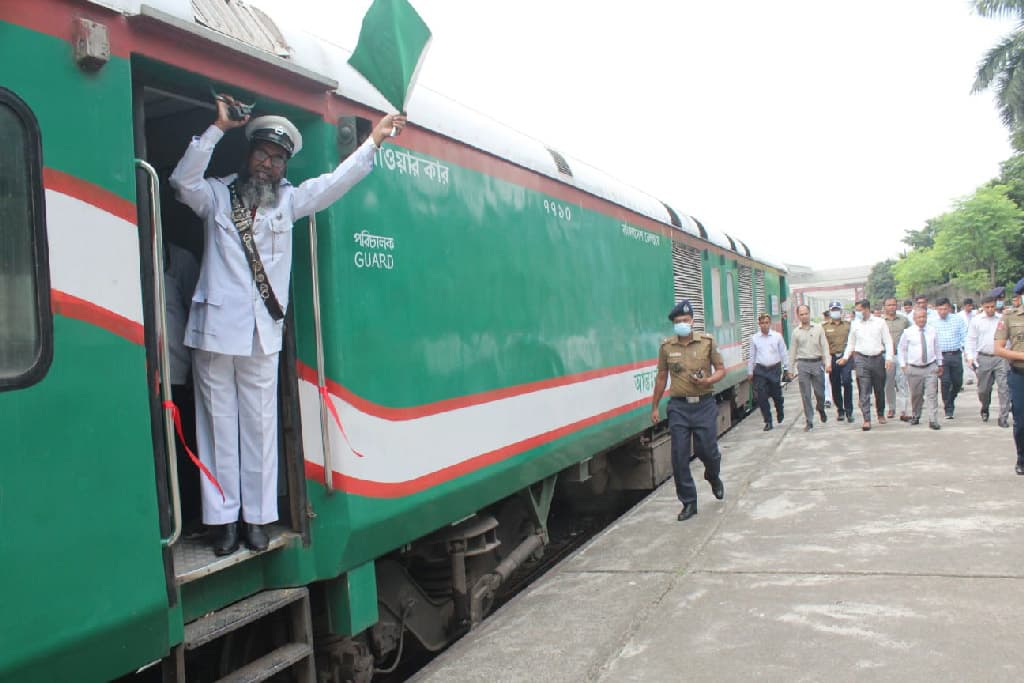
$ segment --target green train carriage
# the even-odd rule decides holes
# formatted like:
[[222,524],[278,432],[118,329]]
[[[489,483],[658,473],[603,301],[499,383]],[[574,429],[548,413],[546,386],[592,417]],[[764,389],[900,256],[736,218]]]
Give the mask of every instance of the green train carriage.
[[[292,306],[281,372],[281,520],[270,551],[215,558],[193,539],[177,539],[176,481],[159,390],[161,356],[154,207],[160,207],[164,239],[198,250],[198,224],[163,188],[152,194],[134,160],[145,159],[164,180],[188,142],[212,120],[209,84],[258,101],[258,112],[284,113],[301,127],[306,149],[289,164],[293,183],[328,170],[363,136],[384,105],[346,67],[344,52],[219,0],[164,0],[151,6],[129,1],[16,0],[0,5],[0,136],[13,151],[0,165],[0,264],[0,424],[4,435],[0,490],[0,680],[102,680],[148,668],[191,680],[229,673],[272,650],[293,658],[299,677],[341,673],[362,680],[394,657],[404,634],[435,650],[480,620],[503,577],[546,542],[546,515],[556,491],[651,487],[667,474],[664,429],[651,430],[646,418],[659,340],[669,332],[663,316],[677,298],[689,297],[728,358],[730,373],[717,387],[724,429],[743,411],[749,391],[743,366],[754,310],[784,310],[785,270],[752,257],[746,246],[580,163],[421,89],[411,104],[412,126],[378,154],[376,170],[340,202],[316,217],[316,269],[299,255],[310,253],[309,225],[296,225]],[[217,149],[210,172],[229,173],[245,152],[240,136],[228,136]],[[232,37],[248,24],[271,38],[261,45]],[[267,629],[241,625],[258,615]]]

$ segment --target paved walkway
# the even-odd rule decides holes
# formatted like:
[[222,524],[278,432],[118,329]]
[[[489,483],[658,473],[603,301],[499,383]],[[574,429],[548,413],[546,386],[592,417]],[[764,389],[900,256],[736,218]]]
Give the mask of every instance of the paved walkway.
[[959,396],[956,420],[942,420],[942,432],[894,421],[862,434],[859,424],[830,422],[804,434],[795,383],[785,391],[789,418],[783,426],[765,434],[757,414],[721,439],[726,500],[715,501],[695,461],[694,476],[699,481],[700,515],[681,524],[671,481],[425,668],[414,681],[749,681],[1024,681],[1024,477],[1015,476],[1012,431],[980,420],[973,386]]

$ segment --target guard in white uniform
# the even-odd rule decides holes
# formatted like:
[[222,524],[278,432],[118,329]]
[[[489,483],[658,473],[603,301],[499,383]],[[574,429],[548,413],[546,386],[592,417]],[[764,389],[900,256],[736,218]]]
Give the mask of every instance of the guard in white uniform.
[[[332,171],[294,187],[284,178],[287,160],[302,149],[301,133],[286,118],[275,116],[230,118],[229,109],[238,102],[225,94],[217,99],[218,119],[200,136],[194,138],[169,179],[179,198],[204,221],[205,251],[185,333],[185,344],[194,349],[193,360],[199,457],[223,489],[223,498],[212,480],[202,479],[203,522],[218,527],[213,550],[223,556],[239,548],[238,513],[245,523],[245,543],[254,550],[266,550],[269,540],[264,525],[278,520],[277,501],[277,381],[278,355],[282,345],[283,317],[288,305],[294,221],[328,207],[372,170],[375,151],[388,135],[397,134],[406,123],[404,116],[389,115],[380,120],[368,140]],[[240,173],[222,178],[203,178],[214,149],[226,131],[248,124],[244,133],[251,143],[249,157]]]

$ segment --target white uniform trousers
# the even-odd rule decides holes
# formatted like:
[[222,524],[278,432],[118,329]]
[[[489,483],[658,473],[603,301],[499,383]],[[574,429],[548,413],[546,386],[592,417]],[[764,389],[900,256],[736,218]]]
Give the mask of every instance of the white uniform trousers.
[[195,391],[197,444],[200,458],[222,487],[224,499],[207,477],[201,475],[203,522],[208,525],[228,524],[238,520],[240,510],[243,521],[253,524],[266,524],[277,520],[278,446],[277,434],[278,426],[277,398],[278,354],[243,356],[228,355],[195,349],[193,355],[193,370]]

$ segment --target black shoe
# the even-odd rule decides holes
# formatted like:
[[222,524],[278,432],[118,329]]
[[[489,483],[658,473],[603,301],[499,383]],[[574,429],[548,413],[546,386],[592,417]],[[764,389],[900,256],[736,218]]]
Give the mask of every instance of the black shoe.
[[930,422],[929,423],[929,427],[934,430],[939,430],[942,428],[941,427],[938,422],[932,421]]
[[989,413],[987,409],[983,408],[982,408],[980,413],[982,421],[984,422],[988,422],[989,418]]
[[838,411],[838,420],[841,421],[845,418],[845,413],[842,411]]
[[218,556],[223,556],[231,554],[238,550],[240,546],[240,542],[237,522],[215,526],[213,545],[214,554]]
[[772,424],[769,422],[770,423],[765,423],[763,430],[763,431],[768,432],[766,431],[771,431],[773,428]]
[[269,543],[269,538],[264,525],[250,524],[246,523],[246,544],[249,549],[259,552],[267,550]]
[[713,494],[717,500],[722,500],[724,497],[724,484],[719,477],[718,479],[709,482],[711,486]]
[[820,408],[818,411],[820,419],[822,423],[827,423],[827,415],[824,409],[825,408]]
[[847,414],[846,418],[848,423],[853,423],[854,421],[854,416],[851,414]]
[[998,426],[1002,428],[1008,428],[1009,426],[1008,418],[1004,417],[1000,417],[998,420]]
[[783,410],[780,409],[777,413],[777,423],[781,425],[784,421],[784,414]]
[[826,400],[825,402],[825,406],[826,408],[830,408],[832,407],[832,403],[830,400]]
[[680,512],[677,516],[677,521],[685,521],[698,514],[697,509],[697,503],[686,503]]
[[1018,460],[1017,465],[1016,463],[1015,471],[1017,475],[1024,475],[1024,462]]
[[946,414],[945,417],[946,420],[950,420],[954,419],[954,416],[951,414]]
[[804,432],[808,432],[812,430],[813,429],[813,425],[811,424],[806,424],[804,428]]
[[920,418],[916,416],[912,418],[911,417],[910,424],[912,425],[916,425],[920,424]]

